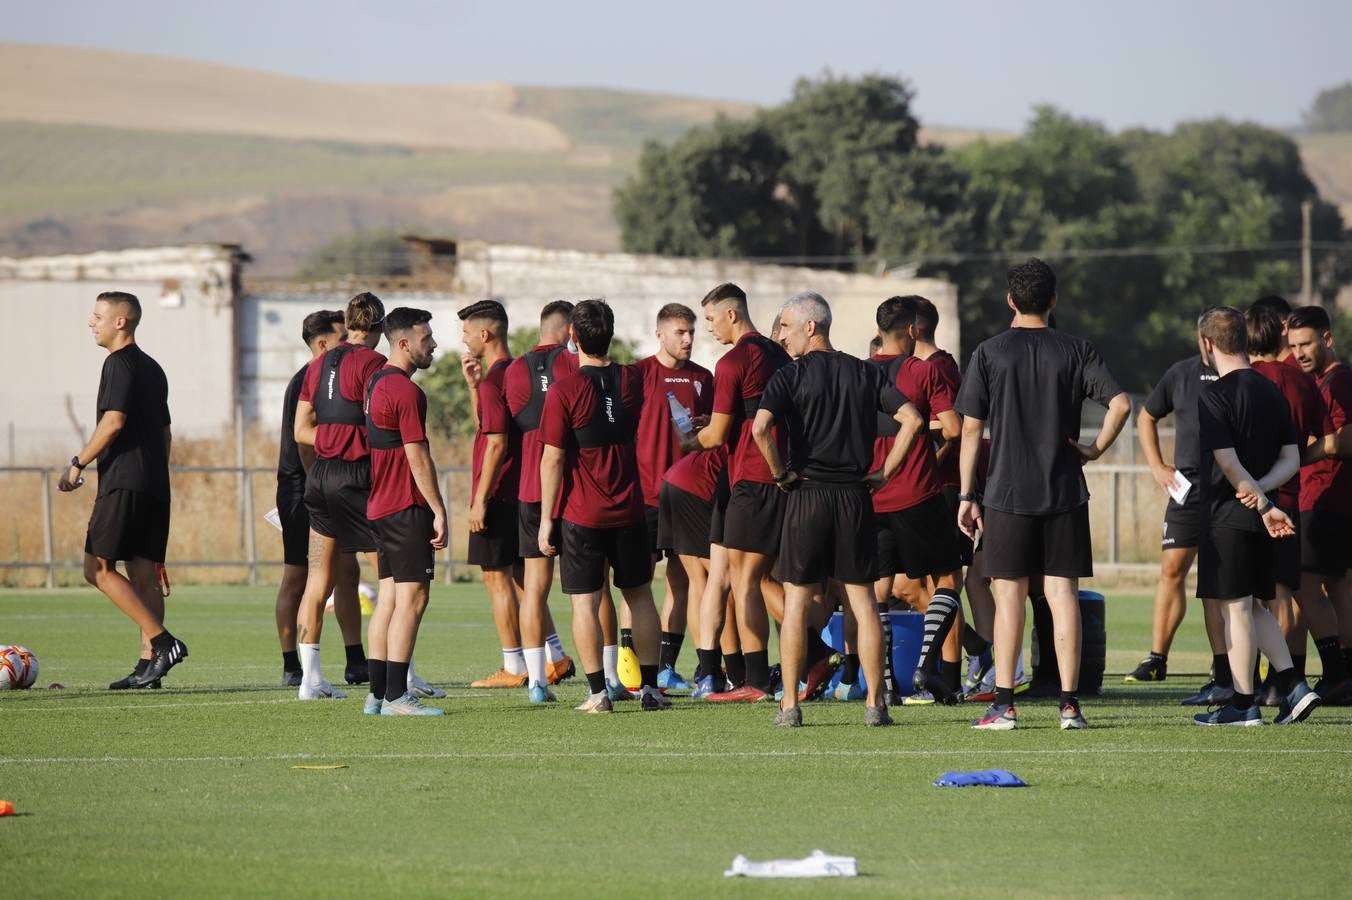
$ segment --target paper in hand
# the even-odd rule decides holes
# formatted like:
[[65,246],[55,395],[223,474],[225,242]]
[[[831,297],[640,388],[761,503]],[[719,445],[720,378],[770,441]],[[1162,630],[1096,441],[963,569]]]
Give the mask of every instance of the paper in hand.
[[264,520],[280,531],[282,530],[282,524],[278,509],[274,507],[263,515]]
[[1192,484],[1179,470],[1175,470],[1174,477],[1168,488],[1168,492],[1171,498],[1179,505],[1183,505],[1189,493]]

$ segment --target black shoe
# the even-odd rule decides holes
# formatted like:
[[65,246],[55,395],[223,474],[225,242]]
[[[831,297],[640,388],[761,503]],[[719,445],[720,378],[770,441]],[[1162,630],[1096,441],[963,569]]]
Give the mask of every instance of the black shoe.
[[1322,678],[1315,684],[1314,691],[1322,698],[1322,705],[1329,706],[1345,706],[1352,702],[1352,677],[1336,683],[1330,683],[1328,679]]
[[1140,662],[1136,668],[1124,677],[1124,683],[1162,682],[1166,680],[1167,672],[1167,660],[1152,654]]
[[295,671],[284,670],[282,677],[281,684],[287,687],[298,687],[302,684],[303,674],[300,670]]
[[137,677],[137,673],[134,671],[123,678],[113,682],[108,685],[108,689],[114,691],[131,689],[133,687],[132,680]]
[[955,705],[963,700],[962,695],[952,690],[947,684],[942,676],[937,673],[917,669],[913,674],[912,685],[917,693],[929,692],[933,697],[936,703],[946,705]]
[[[368,661],[364,659],[359,662],[351,663],[346,666],[345,671],[345,681],[350,685],[369,683]],[[296,684],[300,684],[299,679]]]
[[139,676],[133,676],[130,680],[130,687],[135,688],[151,687],[153,683],[157,682],[172,668],[188,656],[188,648],[184,643],[176,638],[171,638],[165,646],[154,650],[144,672]]

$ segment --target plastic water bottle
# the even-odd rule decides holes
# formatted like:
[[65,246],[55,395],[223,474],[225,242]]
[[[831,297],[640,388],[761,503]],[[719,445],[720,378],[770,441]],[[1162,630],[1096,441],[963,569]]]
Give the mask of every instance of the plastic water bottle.
[[677,430],[683,435],[689,434],[692,430],[692,423],[690,411],[677,400],[673,392],[668,391],[666,395],[672,419]]

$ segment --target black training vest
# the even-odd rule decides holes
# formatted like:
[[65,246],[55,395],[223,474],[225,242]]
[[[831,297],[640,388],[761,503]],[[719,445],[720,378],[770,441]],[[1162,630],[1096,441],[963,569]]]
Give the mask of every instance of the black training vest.
[[566,348],[561,345],[546,351],[529,351],[522,357],[530,379],[531,390],[529,402],[513,418],[517,426],[523,433],[533,431],[538,428],[547,391],[553,380],[554,363],[560,353],[566,352]]
[[590,420],[574,432],[579,448],[596,448],[631,443],[635,440],[637,422],[628,414],[623,402],[620,369],[618,365],[613,364],[607,367],[580,367],[579,372],[591,382],[596,392],[596,408]]
[[[744,418],[753,421],[757,413],[762,395],[758,394],[752,397],[747,397],[742,400]],[[763,335],[758,334],[749,339],[748,343],[754,343],[760,346],[767,356],[774,355],[770,347],[782,351],[782,347]]]
[[342,396],[340,385],[340,368],[344,359],[357,345],[344,343],[326,352],[320,370],[320,376],[313,398],[313,405],[318,425],[344,425],[361,426],[366,422],[362,402],[349,400]]
[[371,398],[376,384],[383,378],[390,375],[406,374],[396,368],[384,368],[372,375],[367,384],[365,398],[364,419],[369,447],[373,449],[391,450],[402,448],[404,442],[398,430],[382,428],[375,425],[370,412]]
[[[875,366],[884,372],[888,384],[895,387],[899,371],[905,357],[899,356],[887,361],[871,359],[865,361]],[[896,437],[899,433],[900,425],[895,418],[878,410],[877,415],[877,437]]]

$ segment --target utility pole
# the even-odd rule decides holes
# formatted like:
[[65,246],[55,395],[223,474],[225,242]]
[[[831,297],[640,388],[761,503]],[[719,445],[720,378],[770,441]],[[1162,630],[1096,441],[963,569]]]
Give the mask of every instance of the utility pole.
[[1313,286],[1312,263],[1312,201],[1306,199],[1301,205],[1302,232],[1301,245],[1301,304],[1307,306],[1315,304]]

